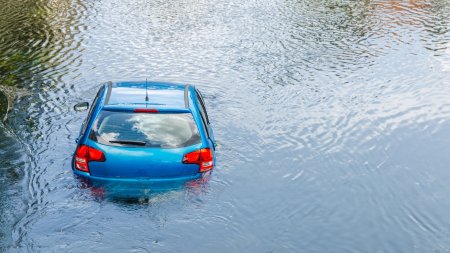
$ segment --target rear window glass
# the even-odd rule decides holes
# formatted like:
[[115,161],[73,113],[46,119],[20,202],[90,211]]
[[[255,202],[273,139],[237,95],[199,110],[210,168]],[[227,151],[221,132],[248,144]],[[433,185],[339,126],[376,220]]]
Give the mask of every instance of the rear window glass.
[[191,113],[174,113],[170,114],[164,113],[143,113],[123,112],[101,111],[95,123],[89,138],[101,144],[116,146],[145,147],[174,148],[190,146],[201,142],[198,130]]

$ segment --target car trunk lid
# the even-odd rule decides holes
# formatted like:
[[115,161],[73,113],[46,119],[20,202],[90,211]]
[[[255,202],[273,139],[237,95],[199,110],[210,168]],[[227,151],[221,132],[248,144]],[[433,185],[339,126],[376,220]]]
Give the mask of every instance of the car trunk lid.
[[192,175],[199,173],[199,165],[195,164],[183,164],[183,156],[187,153],[200,149],[202,145],[201,143],[192,146],[179,148],[168,148],[136,147],[110,146],[90,141],[88,145],[102,151],[105,155],[106,159],[102,162],[96,162],[94,161],[89,163],[90,176],[113,178],[157,178],[180,177]]

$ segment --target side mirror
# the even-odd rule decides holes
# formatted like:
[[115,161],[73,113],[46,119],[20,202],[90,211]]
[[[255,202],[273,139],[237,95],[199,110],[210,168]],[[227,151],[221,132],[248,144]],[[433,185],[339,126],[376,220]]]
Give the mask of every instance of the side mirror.
[[81,103],[76,103],[78,104],[74,105],[74,110],[78,112],[87,110],[89,107],[89,103],[87,102],[79,102]]

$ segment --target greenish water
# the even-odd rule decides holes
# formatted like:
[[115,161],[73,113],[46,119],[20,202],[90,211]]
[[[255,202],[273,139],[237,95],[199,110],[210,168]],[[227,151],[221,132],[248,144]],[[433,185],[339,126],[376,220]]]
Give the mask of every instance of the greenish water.
[[[11,252],[383,252],[450,252],[450,155],[450,0],[402,1],[274,0],[225,1],[68,0],[0,0],[0,119],[0,142],[0,251]],[[217,167],[209,180],[157,191],[153,186],[140,186],[134,198],[110,196],[103,188],[92,187],[73,177],[70,162],[80,124],[86,115],[71,110],[75,103],[92,99],[100,82],[111,80],[142,80],[146,79],[196,84],[202,90],[220,147]]]

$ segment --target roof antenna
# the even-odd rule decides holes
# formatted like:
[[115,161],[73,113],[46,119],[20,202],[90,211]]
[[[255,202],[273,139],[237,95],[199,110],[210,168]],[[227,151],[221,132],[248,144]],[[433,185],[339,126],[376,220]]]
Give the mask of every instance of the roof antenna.
[[147,77],[146,79],[146,94],[145,101],[148,102],[149,100],[148,96],[147,83]]

